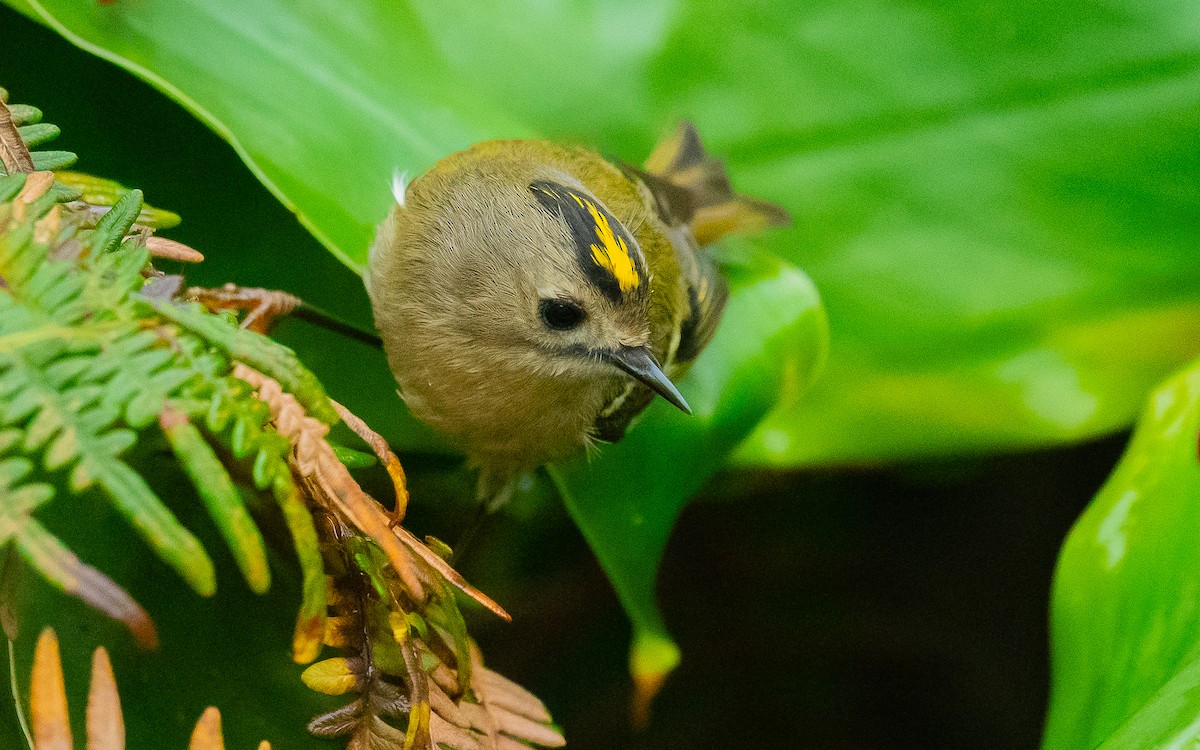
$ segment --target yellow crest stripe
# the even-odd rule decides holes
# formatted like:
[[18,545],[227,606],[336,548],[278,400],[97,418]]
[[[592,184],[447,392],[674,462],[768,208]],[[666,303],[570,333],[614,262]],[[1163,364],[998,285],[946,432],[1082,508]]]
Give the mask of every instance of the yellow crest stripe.
[[637,288],[642,283],[634,261],[625,241],[616,235],[607,217],[599,211],[592,202],[577,195],[571,195],[579,204],[587,210],[595,225],[595,233],[600,244],[591,244],[592,257],[596,264],[609,271],[617,281],[621,291],[625,293]]
[[647,286],[643,281],[647,273],[644,260],[635,239],[602,203],[580,191],[549,181],[540,180],[531,183],[530,188],[543,208],[562,219],[578,253],[580,268],[588,279],[616,303],[625,295],[633,293],[642,294]]

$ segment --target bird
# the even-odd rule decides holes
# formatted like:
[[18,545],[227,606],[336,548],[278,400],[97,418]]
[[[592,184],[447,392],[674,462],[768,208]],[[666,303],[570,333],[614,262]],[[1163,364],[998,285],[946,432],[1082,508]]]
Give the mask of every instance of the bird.
[[384,348],[401,396],[413,414],[462,450],[478,471],[477,500],[492,511],[509,500],[517,478],[534,469],[621,439],[632,422],[658,396],[689,414],[689,405],[675,384],[714,337],[729,295],[727,282],[705,248],[724,237],[789,224],[791,215],[778,204],[734,192],[723,162],[707,152],[694,125],[685,121],[657,146],[640,168],[584,147],[538,139],[485,141],[443,158],[418,179],[394,179],[394,204],[375,234],[364,278]]

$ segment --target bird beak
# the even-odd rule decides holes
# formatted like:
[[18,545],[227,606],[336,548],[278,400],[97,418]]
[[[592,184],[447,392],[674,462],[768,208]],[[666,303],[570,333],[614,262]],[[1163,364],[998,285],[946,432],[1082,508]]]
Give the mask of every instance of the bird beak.
[[616,366],[649,387],[673,405],[687,414],[691,414],[691,409],[684,398],[665,374],[647,347],[633,347],[623,346],[609,354],[609,361]]

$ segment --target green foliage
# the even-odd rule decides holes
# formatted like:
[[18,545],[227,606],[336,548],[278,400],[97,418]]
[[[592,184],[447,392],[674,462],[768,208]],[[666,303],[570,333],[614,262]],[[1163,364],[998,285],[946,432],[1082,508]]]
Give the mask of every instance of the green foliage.
[[1063,549],[1056,574],[1052,607],[1053,651],[1053,693],[1045,740],[1046,750],[1102,747],[1111,750],[1193,746],[1200,738],[1200,632],[1196,620],[1200,597],[1200,516],[1196,505],[1200,495],[1200,458],[1197,454],[1197,436],[1200,432],[1200,363],[1194,363],[1169,379],[1151,397],[1129,447],[1117,469],[1073,529]]
[[[679,657],[657,610],[653,576],[675,519],[691,496],[720,468],[729,453],[777,402],[781,382],[795,399],[805,392],[822,368],[826,343],[826,323],[817,293],[807,277],[779,259],[756,253],[725,264],[733,293],[723,323],[732,331],[754,331],[752,336],[718,335],[689,376],[691,415],[685,415],[663,404],[655,404],[621,442],[605,448],[598,456],[581,458],[552,471],[571,513],[612,580],[635,628],[631,668],[638,680],[652,685],[674,667]],[[797,362],[790,354],[809,351],[810,355]]]
[[[52,172],[32,172],[32,160],[0,100],[0,140],[11,175],[0,176],[0,550],[7,554],[0,572],[0,617],[11,639],[21,618],[12,590],[16,575],[13,550],[52,584],[126,624],[146,647],[158,645],[157,631],[146,612],[114,581],[84,563],[31,515],[65,493],[73,500],[93,486],[101,490],[157,554],[205,597],[216,592],[216,570],[204,548],[155,494],[144,451],[137,462],[124,456],[135,444],[150,445],[154,425],[192,485],[252,592],[264,595],[272,583],[266,544],[247,503],[275,499],[300,559],[303,601],[291,644],[295,661],[313,661],[324,641],[348,651],[345,692],[354,688],[362,697],[313,721],[312,731],[370,745],[385,741],[416,750],[498,750],[518,744],[559,746],[564,742],[539,699],[484,667],[454,598],[455,586],[505,614],[405,530],[355,483],[324,436],[339,414],[318,381],[287,348],[238,326],[235,319],[179,298],[183,280],[154,270],[148,245],[149,227],[134,224],[145,215],[141,192],[87,178],[91,196],[116,199],[110,207],[85,203],[80,190],[58,186]],[[48,673],[54,706],[63,708],[61,677]],[[327,630],[327,589],[335,593],[338,623]],[[323,537],[318,535],[312,512],[321,511]],[[355,417],[350,426],[375,438]],[[32,705],[48,705],[35,688]],[[399,476],[403,475],[394,456],[385,453]],[[327,579],[322,547],[331,563]],[[65,707],[56,721],[66,727]]]
[[[482,17],[462,18],[467,25],[441,26],[432,9],[366,3],[349,15],[338,4],[297,8],[240,5],[237,13],[254,33],[236,42],[212,22],[212,5],[195,3],[87,8],[51,3],[33,6],[41,17],[74,41],[133,70],[177,98],[241,148],[252,169],[336,255],[357,271],[363,267],[371,233],[392,199],[386,188],[393,169],[421,170],[451,151],[489,137],[535,134],[541,127],[517,126],[504,106],[459,82],[463,66],[450,61],[418,30],[423,23],[440,33],[439,45],[480,33]],[[654,489],[632,487],[625,503],[613,504],[609,492],[591,492],[606,481],[600,473],[573,481],[571,509],[618,587],[640,632],[651,622],[658,638],[664,637],[653,602],[653,580],[665,538],[688,497],[716,470],[773,404],[793,401],[810,378],[797,376],[786,389],[779,372],[810,373],[825,359],[825,322],[811,284],[796,269],[776,261],[759,263],[735,292],[774,285],[787,301],[726,321],[711,352],[702,357],[681,388],[689,400],[717,391],[730,398],[720,419],[738,425],[725,430],[700,419],[683,429],[651,414],[637,430],[646,444],[662,447],[677,455],[704,455],[706,460],[655,468]],[[635,519],[644,519],[654,541],[639,548],[622,543],[620,535],[587,531],[601,527],[626,528]],[[633,462],[608,460],[603,471],[610,476],[631,475],[639,469]],[[115,35],[105,19],[112,12],[138,18]],[[760,193],[754,180],[743,180],[736,163],[730,169],[744,193]],[[620,155],[631,160],[649,151],[649,142],[633,143]],[[643,119],[642,126],[665,132],[667,123],[662,114]],[[730,386],[734,372],[741,387],[756,396],[741,400]],[[619,143],[581,132],[609,152]],[[734,306],[761,305],[768,300],[749,295]],[[614,112],[598,111],[595,126],[605,125]],[[601,40],[578,39],[585,54]],[[535,77],[550,68],[540,65],[521,72]],[[306,148],[281,150],[283,143],[304,143]],[[288,53],[299,45],[306,49],[303,57]],[[715,129],[717,141],[728,141],[728,134]],[[389,433],[411,447],[412,438]],[[362,13],[378,21],[364,27]],[[771,367],[754,366],[773,358]]]
[[597,0],[566,4],[518,3],[486,11],[462,1],[324,3],[283,7],[271,2],[229,3],[243,33],[230,36],[208,0],[98,4],[40,0],[29,5],[75,42],[134,71],[178,99],[233,142],[259,176],[341,259],[361,267],[371,230],[388,207],[385,186],[394,167],[417,173],[448,152],[485,137],[536,135],[582,140],[635,161],[678,116],[693,119],[743,191],[780,201],[797,215],[796,229],[764,237],[762,247],[807,269],[823,294],[837,331],[827,375],[804,402],[780,406],[739,453],[741,462],[787,466],[861,463],[1059,443],[1104,434],[1131,423],[1142,396],[1161,378],[1197,353],[1200,311],[1191,292],[1200,281],[1195,256],[1199,28],[1189,0],[1070,0],[1051,11],[1038,0],[889,3],[637,3]]
[[[44,470],[71,469],[70,489],[79,493],[96,483],[144,533],[147,540],[197,591],[210,595],[215,585],[211,563],[196,539],[177,522],[140,476],[118,457],[136,440],[131,427],[144,425],[154,414],[142,406],[144,398],[134,398],[143,379],[155,374],[170,358],[170,350],[155,349],[155,335],[141,335],[129,309],[89,306],[86,291],[97,293],[95,281],[111,273],[127,294],[148,258],[144,248],[131,246],[124,252],[101,255],[85,274],[72,273],[70,261],[47,261],[48,246],[32,241],[35,215],[9,230],[0,241],[0,269],[9,287],[0,293],[0,336],[17,342],[0,353],[0,391],[5,395],[2,423],[23,427],[22,452],[41,457]],[[128,362],[129,368],[113,367]]]
[[[241,330],[224,318],[143,295],[150,259],[143,233],[132,229],[144,210],[140,191],[120,191],[115,204],[96,217],[92,206],[70,208],[59,201],[79,199],[81,191],[53,182],[37,197],[34,182],[47,180],[49,173],[15,173],[0,178],[0,390],[0,435],[4,435],[3,514],[8,519],[0,541],[15,543],[25,560],[61,589],[78,596],[129,625],[143,642],[154,643],[154,631],[145,613],[115,583],[79,561],[29,514],[54,498],[61,476],[72,495],[94,487],[102,491],[156,553],[200,594],[211,596],[217,584],[212,562],[198,540],[161,501],[143,475],[122,456],[157,422],[229,545],[252,590],[265,591],[270,581],[263,541],[226,467],[250,460],[252,480],[260,490],[274,489],[287,506],[291,479],[287,464],[290,442],[264,427],[271,414],[245,383],[231,376],[231,355],[256,345],[254,360],[293,381],[317,414],[337,419],[317,382],[283,346]],[[297,548],[311,578],[316,546],[309,519],[306,530],[294,510],[287,517],[297,533]],[[301,625],[309,630],[322,592],[309,586]],[[58,129],[23,130],[42,142]],[[233,461],[221,461],[213,445],[229,450]],[[27,120],[35,109],[14,107]],[[177,318],[191,327],[172,326]],[[34,189],[31,200],[21,190]]]
[[[742,462],[778,465],[853,463],[1053,443],[1106,433],[1129,423],[1143,393],[1197,350],[1200,310],[1195,300],[1195,155],[1190,145],[1198,113],[1195,58],[1200,32],[1179,0],[1109,4],[1075,0],[1049,14],[1035,1],[996,7],[976,1],[907,5],[743,3],[638,6],[591,2],[552,8],[525,4],[490,13],[459,3],[360,3],[353,14],[334,3],[296,8],[239,3],[241,37],[212,22],[212,2],[85,5],[52,1],[30,4],[65,35],[162,87],[235,142],[256,173],[340,258],[360,268],[372,229],[390,201],[382,187],[394,167],[419,171],[443,154],[485,137],[537,134],[578,138],[629,158],[645,152],[674,116],[694,118],[743,191],[781,201],[797,213],[797,229],[763,238],[764,247],[809,269],[827,301],[836,330],[827,374],[807,400],[782,403],[737,454]],[[680,502],[673,494],[639,493],[637,513],[669,526]],[[727,323],[721,335],[762,340],[772,327],[750,318],[739,331]],[[633,560],[648,591],[656,556]],[[626,556],[589,533],[602,560]],[[698,372],[682,388],[690,400],[704,375]],[[817,358],[811,348],[791,352],[800,364]],[[665,442],[652,416],[642,428]],[[710,363],[707,367],[730,373],[739,363]],[[606,464],[608,473],[631,473],[632,467]],[[633,514],[602,518],[616,528]],[[579,507],[613,508],[598,498]]]
[[[743,464],[789,466],[865,463],[1063,443],[1127,426],[1153,384],[1196,354],[1200,337],[1197,157],[1200,27],[1185,0],[1031,2],[793,3],[515,4],[492,12],[467,3],[363,3],[347,14],[343,4],[309,4],[301,11],[263,2],[226,8],[244,34],[210,22],[219,2],[179,3],[15,3],[93,51],[124,65],[181,100],[236,145],[262,180],[350,265],[360,267],[368,235],[390,200],[381,187],[395,166],[418,171],[446,152],[485,137],[532,134],[576,138],[630,158],[643,152],[675,116],[694,118],[743,191],[788,203],[797,213],[797,229],[763,239],[762,248],[805,266],[821,289],[834,330],[828,372],[807,401],[782,404],[739,450]],[[1190,502],[1195,461],[1190,374],[1156,395],[1167,416],[1150,413],[1121,469],[1081,521],[1064,550],[1055,590],[1055,691],[1047,747],[1155,747],[1192,739],[1195,605]],[[670,456],[691,456],[668,415],[652,410],[625,446],[610,448],[597,466],[563,468],[571,508],[614,577],[643,634],[659,633],[649,574],[679,505],[678,485],[641,492],[632,506],[620,479],[644,476],[640,459],[665,446]],[[747,321],[724,330],[752,363],[786,322]],[[694,404],[711,372],[727,378],[741,365],[718,359],[720,339],[683,389]],[[732,443],[758,419],[758,398],[716,410],[730,420],[720,439]],[[705,462],[676,458],[662,476],[689,486],[724,458],[705,454]],[[795,369],[804,370],[820,349],[811,335]],[[598,489],[588,498],[569,488],[582,483]],[[650,636],[653,654],[675,653]],[[710,438],[710,421],[691,427]]]

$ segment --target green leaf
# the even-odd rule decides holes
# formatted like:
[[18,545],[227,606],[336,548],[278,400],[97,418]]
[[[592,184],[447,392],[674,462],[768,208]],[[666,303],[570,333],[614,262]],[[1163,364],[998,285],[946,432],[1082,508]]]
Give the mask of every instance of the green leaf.
[[571,513],[608,574],[635,627],[635,648],[631,663],[639,680],[652,681],[671,669],[677,657],[655,602],[654,577],[671,528],[686,502],[707,479],[724,465],[726,457],[785,393],[795,399],[811,384],[824,362],[827,343],[826,319],[812,281],[793,267],[769,255],[755,254],[748,260],[726,266],[733,293],[723,324],[710,346],[679,387],[694,411],[689,417],[659,400],[651,405],[641,421],[621,442],[607,447],[589,461],[587,457],[551,469]]
[[272,492],[282,512],[291,535],[302,573],[302,600],[293,636],[293,659],[298,663],[306,663],[316,658],[322,645],[326,621],[326,589],[327,583],[312,514],[308,509],[292,479],[287,467],[282,465],[272,483]]
[[140,190],[133,190],[123,196],[98,222],[90,239],[91,247],[98,253],[108,253],[120,246],[122,239],[137,219],[141,211],[143,194]]
[[1200,122],[1200,25],[1189,0],[1068,0],[1050,9],[1038,0],[795,5],[787,2],[511,4],[491,14],[467,2],[356,3],[352,13],[333,0],[296,6],[211,0],[86,3],[51,0],[31,4],[73,41],[134,71],[180,101],[233,143],[259,177],[344,261],[361,267],[371,230],[391,201],[384,186],[393,167],[419,172],[441,155],[482,138],[530,134],[575,138],[635,160],[676,117],[693,118],[742,190],[783,202],[796,213],[796,229],[764,238],[764,246],[804,267],[822,290],[836,328],[828,376],[805,404],[780,407],[739,454],[743,462],[789,465],[865,462],[1059,443],[1105,433],[1129,423],[1148,388],[1200,349],[1200,304],[1196,300],[1200,153],[1193,147]]
[[1152,396],[1131,443],[1116,470],[1073,529],[1060,555],[1052,599],[1052,696],[1044,747],[1048,750],[1103,747],[1110,750],[1193,746],[1200,738],[1200,562],[1200,459],[1197,453],[1197,436],[1200,431],[1200,365],[1198,361],[1167,381]]
[[32,125],[24,126],[18,128],[18,133],[27,146],[31,148],[43,144],[56,138],[60,132],[58,126],[47,123],[41,123]]
[[56,170],[65,168],[71,166],[77,161],[77,157],[74,153],[60,150],[54,150],[52,151],[33,151],[31,155],[35,170]]
[[[830,366],[811,398],[768,419],[741,453],[742,461],[780,465],[856,464],[1057,444],[1109,433],[1130,423],[1154,384],[1200,352],[1200,221],[1200,150],[1200,20],[1188,0],[1070,0],[1050,5],[1034,0],[1001,3],[961,0],[955,2],[833,3],[786,17],[782,2],[770,16],[711,5],[693,16],[721,28],[722,40],[707,54],[685,43],[664,63],[685,71],[691,106],[726,107],[755,122],[755,137],[742,140],[732,159],[751,162],[741,173],[797,206],[798,233],[772,247],[803,264],[821,289],[834,329]],[[704,79],[733,80],[765,77],[789,106],[776,106],[762,91],[705,90]],[[703,56],[685,67],[689,51]]]
[[0,402],[0,420],[16,423],[23,419],[22,414],[37,412],[33,422],[43,424],[26,434],[26,444],[33,448],[30,436],[41,441],[58,432],[57,445],[49,451],[50,460],[57,465],[68,458],[75,463],[70,476],[71,490],[78,492],[97,483],[110,498],[114,506],[134,525],[150,547],[200,594],[210,596],[214,593],[216,582],[213,564],[195,536],[186,529],[154,493],[140,474],[119,458],[119,454],[134,441],[133,432],[120,428],[107,428],[116,415],[102,408],[78,411],[87,400],[72,391],[61,393],[41,372],[37,363],[24,351],[8,358],[6,376],[24,387],[11,401]]
[[16,174],[0,176],[0,202],[7,202],[19,194],[24,187],[27,176],[25,173],[16,173]]
[[162,429],[182,467],[192,480],[218,529],[233,553],[236,562],[251,589],[257,593],[263,593],[270,587],[270,574],[263,538],[224,466],[201,432],[182,415],[176,412],[168,412],[162,419]]
[[[231,142],[258,177],[318,238],[351,267],[362,267],[371,235],[392,201],[388,187],[393,169],[421,170],[443,155],[490,136],[528,134],[467,87],[446,86],[453,74],[431,38],[421,32],[419,12],[396,3],[364,3],[353,12],[332,1],[306,9],[259,0],[244,4],[227,1],[228,14],[201,0],[84,6],[71,3],[28,3],[44,20],[78,45],[127,68],[167,92]],[[321,156],[308,151],[313,144],[320,144]]]
[[207,315],[196,304],[180,304],[169,301],[142,298],[162,316],[187,330],[203,337],[236,359],[275,379],[304,406],[308,414],[328,424],[335,424],[339,419],[318,379],[300,363],[293,351],[260,334],[240,328],[217,316]]
[[[272,5],[238,6],[239,28],[251,36],[231,38],[225,25],[213,24],[212,4],[193,2],[170,6],[153,3],[96,7],[48,3],[46,19],[78,43],[128,67],[175,96],[237,145],[260,177],[349,265],[361,270],[372,230],[393,199],[386,188],[393,168],[423,169],[440,156],[487,137],[530,134],[510,123],[510,104],[458,84],[461,68],[441,46],[485,28],[457,30],[418,5],[408,12],[395,5],[359,6],[377,22],[372,24],[331,4],[301,14]],[[735,273],[734,295],[721,337],[689,377],[684,391],[698,391],[698,417],[649,416],[624,449],[611,450],[590,476],[569,481],[571,509],[619,586],[640,632],[665,634],[652,603],[653,576],[668,532],[684,503],[778,400],[783,373],[806,385],[824,354],[825,322],[810,281],[787,265],[763,256]],[[606,484],[605,476],[639,476],[653,469],[643,492],[623,494],[620,506],[610,501],[623,487]],[[633,516],[649,519],[644,543],[631,558],[625,529]],[[150,300],[160,313],[197,331],[184,308]],[[265,351],[261,343],[251,340],[234,354],[255,365]],[[643,450],[649,445],[676,465],[659,467]],[[659,131],[666,124],[660,118],[643,120],[643,127]],[[202,321],[208,335],[218,341],[215,321]],[[437,30],[437,39],[417,33],[423,25]],[[599,53],[598,38],[588,40],[590,54]],[[125,19],[119,34],[111,23],[113,16]],[[629,153],[649,152],[645,144]],[[280,148],[304,142],[307,148]]]

